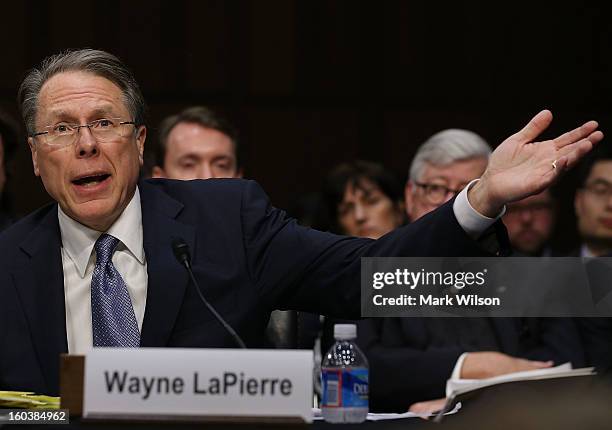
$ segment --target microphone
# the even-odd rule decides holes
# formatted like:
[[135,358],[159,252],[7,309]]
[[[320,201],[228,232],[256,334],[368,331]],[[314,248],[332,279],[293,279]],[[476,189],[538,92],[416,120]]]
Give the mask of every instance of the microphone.
[[207,308],[224,328],[231,336],[239,347],[245,349],[247,348],[243,341],[236,332],[222,317],[206,299],[203,294],[191,268],[191,258],[189,248],[186,242],[181,238],[174,238],[172,244],[173,252],[178,262],[187,270],[199,296],[202,301]]

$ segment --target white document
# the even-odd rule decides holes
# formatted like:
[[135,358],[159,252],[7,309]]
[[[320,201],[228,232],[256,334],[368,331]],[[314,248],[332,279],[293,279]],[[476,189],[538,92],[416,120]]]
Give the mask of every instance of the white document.
[[484,379],[448,379],[446,387],[446,394],[447,398],[451,398],[461,394],[481,388],[509,382],[546,379],[566,377],[592,375],[595,372],[593,367],[577,369],[572,369],[571,363],[566,363],[556,367],[511,373],[490,378]]
[[[404,413],[368,413],[366,420],[369,421],[376,421],[393,420],[409,418],[426,418],[435,417],[438,413],[426,414],[419,414],[411,412],[406,412]],[[323,420],[321,409],[317,408],[313,408],[313,420]],[[452,410],[445,413],[444,415],[452,415],[458,412],[461,408],[461,404],[459,401]]]

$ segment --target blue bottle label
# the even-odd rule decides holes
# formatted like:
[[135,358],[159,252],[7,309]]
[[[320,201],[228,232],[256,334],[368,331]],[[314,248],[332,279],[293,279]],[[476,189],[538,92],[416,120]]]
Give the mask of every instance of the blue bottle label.
[[368,368],[341,369],[335,368],[322,368],[322,385],[323,391],[322,406],[330,408],[337,407],[368,407],[368,391],[369,387],[368,380]]

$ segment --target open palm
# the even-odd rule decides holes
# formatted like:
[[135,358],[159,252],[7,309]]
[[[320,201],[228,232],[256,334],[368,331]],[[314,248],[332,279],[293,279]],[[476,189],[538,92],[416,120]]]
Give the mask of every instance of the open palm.
[[594,121],[590,121],[575,129],[550,140],[538,142],[533,141],[551,124],[553,114],[546,109],[537,114],[524,128],[501,143],[492,154],[487,168],[478,184],[481,194],[477,201],[485,206],[481,213],[493,213],[505,204],[540,192],[551,185],[564,171],[570,168],[587,153],[603,138],[603,133],[596,131],[598,124]]

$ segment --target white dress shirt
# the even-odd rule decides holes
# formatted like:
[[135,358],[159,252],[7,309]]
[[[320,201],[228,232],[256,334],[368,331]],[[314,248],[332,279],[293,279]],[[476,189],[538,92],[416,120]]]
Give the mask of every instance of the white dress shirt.
[[[102,233],[85,226],[70,218],[58,207],[58,217],[62,240],[62,257],[66,314],[66,329],[69,354],[83,354],[92,348],[93,344],[91,301],[91,281],[96,259],[94,248],[95,242]],[[112,262],[126,284],[134,310],[139,329],[142,329],[147,293],[147,272],[143,241],[142,215],[139,192],[136,188],[133,198],[120,216],[106,233],[112,235],[120,241],[112,257]]]
[[[62,257],[64,281],[68,351],[72,354],[83,354],[92,348],[93,344],[91,301],[91,283],[95,260],[94,244],[102,232],[91,229],[75,221],[58,208],[58,217],[62,240]],[[112,258],[113,263],[125,282],[131,299],[139,329],[142,329],[147,293],[147,268],[143,242],[142,213],[138,188],[134,196],[121,215],[106,233],[116,237],[120,242]],[[468,201],[467,190],[477,181],[472,181],[455,199],[453,210],[459,224],[471,237],[476,238],[502,216],[503,212],[496,218],[488,218],[475,211]]]

